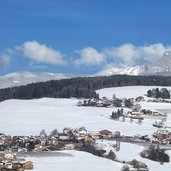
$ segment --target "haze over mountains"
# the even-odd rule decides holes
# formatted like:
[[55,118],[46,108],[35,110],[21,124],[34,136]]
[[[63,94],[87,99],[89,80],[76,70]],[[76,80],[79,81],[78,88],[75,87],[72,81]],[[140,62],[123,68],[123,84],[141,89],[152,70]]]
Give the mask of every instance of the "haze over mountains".
[[119,74],[124,75],[141,75],[142,72],[143,74],[146,69],[146,68],[143,64],[142,66],[140,65],[134,66],[120,65],[121,66],[116,66],[108,68],[98,72],[98,73],[94,75],[99,76],[107,76]]
[[142,65],[131,66],[123,65],[111,67],[103,70],[97,73],[96,75],[101,75],[106,76],[119,74],[134,75],[156,75],[167,76],[171,76],[171,52],[167,52],[163,55],[164,56],[155,62],[150,64],[146,64],[142,63]]
[[30,83],[43,82],[51,80],[57,80],[67,78],[69,78],[69,76],[63,74],[57,73],[38,72],[30,72],[24,71],[26,72],[18,72],[12,73],[2,76],[0,76],[0,88],[4,88],[17,86],[29,84]]
[[[141,75],[156,75],[167,76],[171,76],[171,52],[167,52],[163,55],[164,56],[155,62],[155,63],[138,65],[133,66],[121,65],[116,66],[112,67],[102,70],[92,76],[102,76],[119,75],[117,74],[126,75],[136,75],[134,76]],[[12,73],[2,76],[0,76],[0,88],[12,87],[16,86],[25,85],[30,83],[43,82],[51,80],[56,80],[68,78],[70,78],[73,76],[60,73],[36,72],[30,72],[24,71],[26,72],[18,72]]]
[[171,76],[171,52],[166,52],[160,60],[159,60],[155,63],[148,66],[148,70],[144,73],[147,75],[158,75],[167,76]]

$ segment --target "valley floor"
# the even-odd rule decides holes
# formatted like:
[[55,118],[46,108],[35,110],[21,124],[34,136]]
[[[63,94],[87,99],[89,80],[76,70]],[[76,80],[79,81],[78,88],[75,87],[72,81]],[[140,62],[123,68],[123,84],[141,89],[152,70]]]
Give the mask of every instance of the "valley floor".
[[[43,99],[25,100],[8,100],[0,103],[0,133],[4,133],[7,135],[37,135],[43,128],[49,133],[56,128],[60,133],[65,127],[78,128],[83,126],[89,131],[99,131],[103,129],[107,129],[113,132],[120,131],[122,135],[130,135],[130,136],[138,134],[143,135],[151,135],[158,129],[152,126],[154,119],[150,118],[145,118],[141,124],[135,121],[131,123],[129,120],[125,122],[110,120],[109,115],[118,108],[107,108],[85,107],[80,107],[76,106],[79,100],[77,99],[64,99],[42,98]],[[67,151],[73,155],[73,157],[35,158],[28,158],[34,162],[34,171],[42,171],[49,170],[54,171],[58,170],[63,171],[82,171],[87,170],[92,171],[96,170],[101,171],[111,171],[116,170],[120,171],[122,164],[98,157],[88,153],[76,151]],[[171,162],[162,164],[150,160],[141,158],[138,153],[142,150],[142,147],[135,144],[121,143],[121,149],[116,154],[118,159],[128,161],[135,159],[146,163],[151,171],[161,170],[163,171],[167,171],[171,169]],[[111,98],[112,98],[113,94],[120,98],[128,98],[132,97],[143,96],[147,99],[145,95],[149,89],[154,87],[140,86],[136,86],[134,87],[120,87],[97,90],[101,97],[105,96]],[[166,125],[171,126],[171,104],[163,103],[153,103],[145,101],[140,103],[142,108],[156,110],[164,110],[168,112],[168,115]],[[171,157],[171,151],[168,151],[169,156]],[[123,109],[126,111],[129,109]],[[167,88],[171,89],[171,87]]]

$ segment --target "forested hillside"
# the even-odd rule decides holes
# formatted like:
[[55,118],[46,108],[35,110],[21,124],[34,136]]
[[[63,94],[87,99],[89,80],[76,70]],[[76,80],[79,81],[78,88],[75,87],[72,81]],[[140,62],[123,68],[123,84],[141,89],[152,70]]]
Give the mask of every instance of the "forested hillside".
[[145,85],[148,86],[148,85],[155,86],[171,86],[171,77],[153,76],[139,76],[117,75],[113,75],[115,76],[101,77],[80,77],[68,79],[59,80],[55,80],[44,82],[35,83],[29,84],[25,86],[16,87],[3,89],[0,89],[0,101],[6,100],[9,99],[29,99],[45,97],[64,98],[76,97],[81,98],[88,98],[98,96],[95,92],[95,90],[103,88],[111,87],[126,86]]

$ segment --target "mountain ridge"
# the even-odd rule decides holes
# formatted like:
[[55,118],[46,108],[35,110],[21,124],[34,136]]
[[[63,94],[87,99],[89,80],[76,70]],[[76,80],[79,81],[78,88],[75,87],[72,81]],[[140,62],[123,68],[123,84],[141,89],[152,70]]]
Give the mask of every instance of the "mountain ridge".
[[115,66],[99,71],[96,75],[98,76],[102,76],[119,75],[117,74],[122,75],[124,74],[129,75],[152,75],[167,76],[171,76],[171,52],[167,52],[161,57],[163,58],[158,59],[156,62],[148,64],[137,65],[133,66],[129,66],[125,65]]
[[20,72],[15,72],[11,73],[1,76],[0,77],[0,89],[9,87],[13,87],[22,85],[26,85],[32,83],[43,82],[51,80],[57,80],[70,78],[71,76],[60,73],[56,73],[40,72],[33,72],[24,71]]
[[[163,56],[163,57],[153,63],[144,65],[129,66],[125,65],[116,65],[118,66],[109,67],[96,73],[96,74],[91,75],[87,75],[86,77],[90,76],[103,76],[120,75],[145,76],[157,75],[160,76],[171,76],[171,52],[166,52]],[[9,87],[13,87],[32,83],[43,82],[51,80],[56,80],[65,79],[73,77],[76,77],[76,75],[70,75],[59,73],[39,72],[32,72],[25,71],[21,72],[16,72],[7,74],[3,76],[0,76],[0,89]],[[86,76],[81,76],[84,77]]]
[[122,66],[115,66],[111,68],[109,68],[102,70],[95,74],[95,76],[104,76],[119,75],[135,75],[135,76],[139,75],[143,75],[143,74],[145,71],[147,67],[143,65],[131,66],[124,65]]

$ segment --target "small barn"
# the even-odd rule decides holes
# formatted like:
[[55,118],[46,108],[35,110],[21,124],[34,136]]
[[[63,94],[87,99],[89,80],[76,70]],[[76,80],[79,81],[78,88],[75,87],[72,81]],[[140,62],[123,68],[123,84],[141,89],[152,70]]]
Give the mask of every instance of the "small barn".
[[15,155],[11,153],[6,153],[4,156],[5,159],[10,160],[15,160],[16,159],[16,155]]
[[145,101],[145,100],[143,96],[139,96],[137,97],[136,97],[135,101],[138,102]]
[[168,139],[170,145],[171,143],[171,132],[168,133]]
[[114,134],[110,131],[106,129],[99,131],[101,137],[104,138],[111,138],[113,135]]
[[84,140],[85,145],[92,145],[94,141],[95,143],[95,140],[90,136],[86,136]]
[[33,162],[29,161],[26,161],[23,166],[24,169],[33,169]]
[[70,139],[68,135],[66,134],[60,133],[62,134],[58,134],[58,136],[59,140],[64,141],[66,141]]
[[5,143],[5,138],[1,137],[0,138],[0,145],[4,145]]
[[0,168],[1,170],[4,166],[4,164],[1,160],[0,162]]

